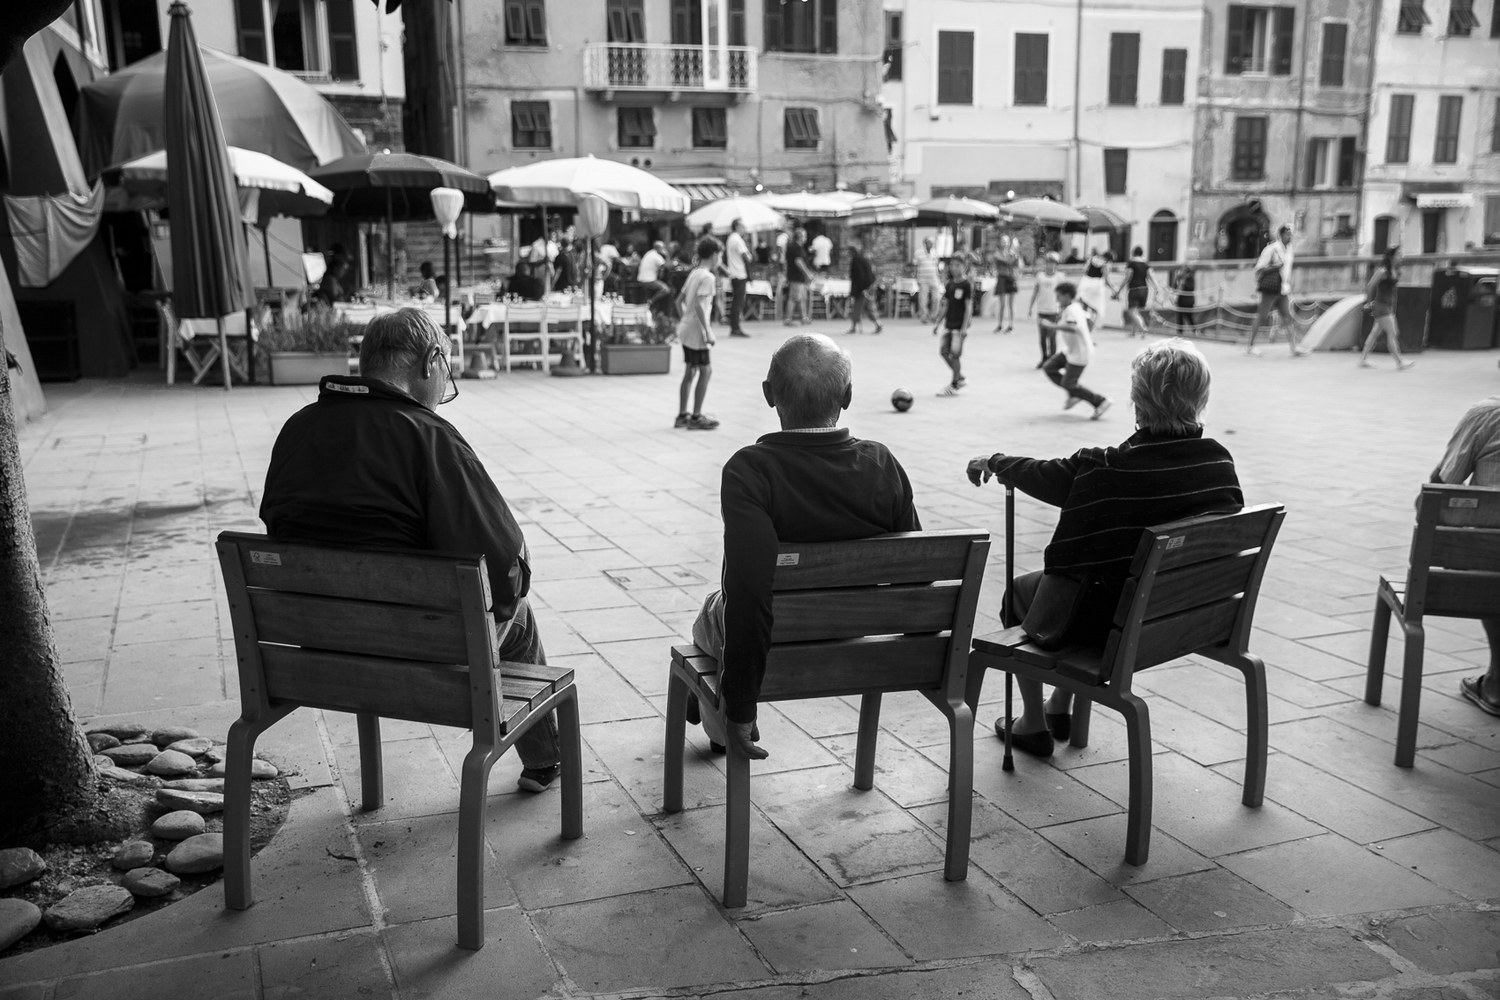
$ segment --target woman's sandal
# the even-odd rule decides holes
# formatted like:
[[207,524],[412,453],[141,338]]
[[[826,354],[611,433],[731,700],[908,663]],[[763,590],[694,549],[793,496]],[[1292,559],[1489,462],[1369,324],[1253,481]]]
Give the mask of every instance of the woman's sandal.
[[1460,680],[1460,692],[1463,697],[1473,703],[1483,711],[1493,716],[1500,716],[1500,703],[1486,697],[1483,690],[1483,675],[1470,678],[1464,678]]

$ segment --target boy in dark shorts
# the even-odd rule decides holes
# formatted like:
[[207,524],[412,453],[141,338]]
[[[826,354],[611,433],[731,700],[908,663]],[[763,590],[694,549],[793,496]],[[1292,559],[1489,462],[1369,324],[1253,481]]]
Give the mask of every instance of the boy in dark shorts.
[[[1149,323],[1145,311],[1148,306],[1150,291],[1155,279],[1150,274],[1150,266],[1144,259],[1143,247],[1137,246],[1133,248],[1130,260],[1126,263],[1127,275],[1124,287],[1128,297],[1124,316],[1131,327],[1130,336],[1134,337],[1138,332],[1141,337],[1149,336]],[[1119,290],[1114,295],[1118,298]]]
[[932,331],[936,336],[941,328],[940,354],[951,369],[952,375],[950,383],[937,394],[941,396],[955,396],[966,383],[961,370],[962,352],[973,314],[974,285],[966,276],[966,262],[960,253],[948,259],[949,280],[945,286],[941,317]]
[[[710,349],[716,340],[709,324],[716,283],[715,275],[720,261],[723,246],[713,236],[706,236],[697,242],[695,267],[688,275],[679,298],[682,316],[676,331],[683,350],[685,370],[679,393],[679,411],[674,427],[709,431],[716,428],[720,422],[701,412],[711,375]],[[690,392],[694,401],[691,414],[688,407]]]

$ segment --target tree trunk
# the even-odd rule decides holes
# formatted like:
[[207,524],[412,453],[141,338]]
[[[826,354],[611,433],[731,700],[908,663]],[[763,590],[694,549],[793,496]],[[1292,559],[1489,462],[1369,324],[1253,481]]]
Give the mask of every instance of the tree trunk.
[[0,847],[37,838],[59,823],[93,810],[99,795],[91,750],[75,719],[61,673],[42,582],[22,471],[8,370],[0,358]]

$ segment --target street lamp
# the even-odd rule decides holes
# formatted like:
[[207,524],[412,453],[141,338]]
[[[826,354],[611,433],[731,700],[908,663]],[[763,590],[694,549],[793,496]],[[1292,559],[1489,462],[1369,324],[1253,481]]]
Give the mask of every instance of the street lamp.
[[463,209],[464,199],[463,193],[456,189],[444,187],[436,187],[429,193],[435,218],[441,226],[444,238],[444,285],[443,291],[445,310],[444,333],[451,335],[451,309],[452,293],[450,271],[450,247],[457,234],[456,222]]

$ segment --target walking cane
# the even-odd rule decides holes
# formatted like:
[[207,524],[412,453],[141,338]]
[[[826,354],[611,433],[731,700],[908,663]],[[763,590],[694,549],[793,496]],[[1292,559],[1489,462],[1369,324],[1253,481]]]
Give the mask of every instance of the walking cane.
[[[1014,487],[1007,484],[1005,488],[1006,552],[1006,617],[1010,617],[1010,602],[1013,598],[1014,570]],[[1013,674],[1007,670],[1006,675],[1004,754],[1002,765],[1002,771],[1010,772],[1014,770],[1011,729],[1013,724],[1012,706]]]

